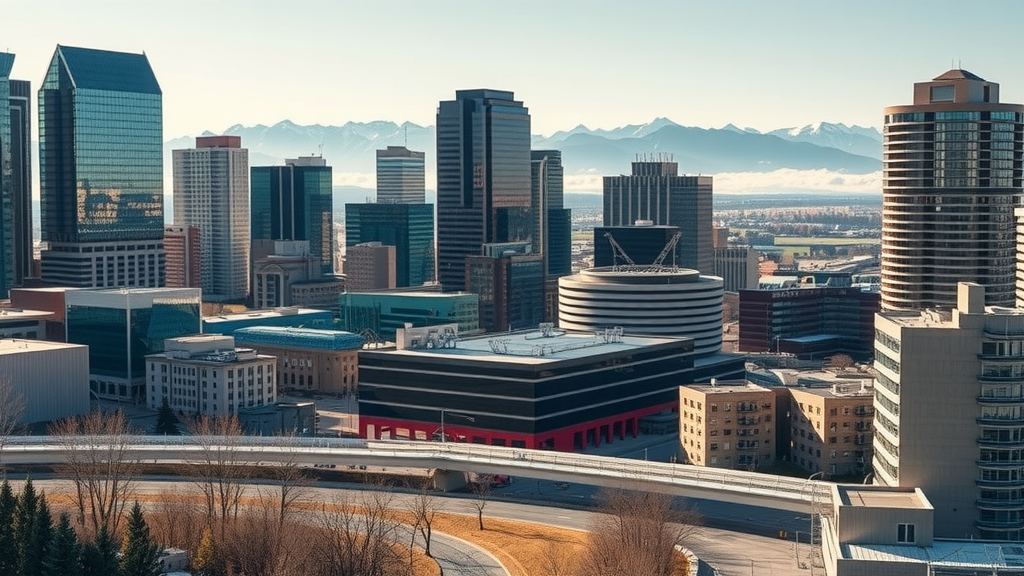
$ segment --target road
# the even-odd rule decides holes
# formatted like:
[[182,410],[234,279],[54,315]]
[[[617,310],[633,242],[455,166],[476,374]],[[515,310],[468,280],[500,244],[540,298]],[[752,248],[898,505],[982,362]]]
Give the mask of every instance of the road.
[[[797,549],[791,532],[788,540],[719,528],[707,525],[723,522],[734,523],[741,526],[757,512],[745,507],[713,502],[695,502],[702,515],[719,515],[723,518],[705,518],[704,525],[695,527],[686,539],[685,545],[707,564],[701,574],[726,576],[823,574],[821,568],[814,572],[808,567],[801,568],[796,559]],[[497,498],[489,502],[485,510],[485,517],[542,524],[577,530],[588,530],[598,514],[581,508],[578,503],[571,508],[559,508],[559,502],[544,503],[516,501],[494,493]],[[507,576],[504,568],[486,552],[435,532],[431,550],[443,567],[445,576]],[[355,500],[366,488],[358,485],[321,483],[308,491],[306,498],[312,501]],[[471,494],[450,494],[443,512],[476,516]],[[139,482],[139,493],[160,494],[171,490],[185,480],[168,478]],[[34,480],[37,488],[52,492],[70,489],[70,482],[63,480]],[[789,514],[786,518],[776,518],[780,522],[786,520],[799,529],[805,529],[810,520]],[[407,507],[412,494],[395,493],[395,507]],[[806,559],[811,551],[809,544],[803,543],[798,546],[802,565],[808,566]],[[580,499],[569,493],[566,497],[570,503]],[[568,490],[581,490],[590,487],[577,486]],[[770,521],[757,518],[758,523],[763,524]],[[771,509],[772,514],[785,514]]]

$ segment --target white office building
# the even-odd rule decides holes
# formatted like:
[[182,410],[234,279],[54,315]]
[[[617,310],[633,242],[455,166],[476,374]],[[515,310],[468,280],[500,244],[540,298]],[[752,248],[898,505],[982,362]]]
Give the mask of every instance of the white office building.
[[236,348],[233,336],[204,335],[166,339],[164,345],[164,352],[147,356],[146,398],[150,408],[159,410],[165,398],[173,410],[189,414],[215,416],[233,415],[246,408],[273,405],[276,401],[276,357],[258,354],[253,348]]

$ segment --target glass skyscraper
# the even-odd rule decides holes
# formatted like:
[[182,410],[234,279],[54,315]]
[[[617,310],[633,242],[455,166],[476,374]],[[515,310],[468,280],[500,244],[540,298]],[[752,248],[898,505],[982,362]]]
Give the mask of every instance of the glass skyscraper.
[[252,167],[250,171],[250,206],[252,247],[251,254],[253,261],[273,254],[275,240],[309,241],[309,255],[319,261],[321,272],[326,276],[334,273],[334,254],[332,170],[321,157],[303,157],[296,159],[288,159],[285,166]]
[[402,146],[388,146],[385,150],[376,150],[377,202],[382,203],[411,203],[422,204],[425,200],[425,174],[424,153],[410,150]]
[[434,281],[434,208],[432,204],[345,204],[346,247],[371,242],[375,242],[396,247],[396,287],[413,287]]
[[564,171],[561,159],[561,152],[557,150],[532,150],[531,155],[531,193],[535,219],[534,240],[534,250],[543,254],[545,276],[556,278],[571,273],[571,211],[563,208],[564,188]]
[[29,150],[30,132],[28,99],[29,82],[9,79],[15,58],[14,54],[0,52],[0,298],[6,298],[11,288],[20,285],[26,276],[30,275],[32,250],[31,192],[31,164]]
[[523,241],[531,242],[533,225],[531,201],[530,116],[523,102],[515,101],[513,92],[485,89],[456,91],[456,100],[440,102],[437,114],[437,182],[438,276],[444,291],[465,290],[465,257],[480,255],[483,244]]
[[42,239],[50,244],[42,254],[42,280],[49,284],[86,287],[156,287],[164,284],[163,214],[162,93],[146,56],[58,45],[38,95]]

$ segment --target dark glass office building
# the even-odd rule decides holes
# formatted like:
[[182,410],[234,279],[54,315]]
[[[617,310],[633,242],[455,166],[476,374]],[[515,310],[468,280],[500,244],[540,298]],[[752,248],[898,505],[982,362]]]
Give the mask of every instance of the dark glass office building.
[[531,241],[534,224],[531,209],[530,115],[522,102],[514,100],[513,92],[485,89],[456,91],[456,100],[440,102],[437,114],[437,182],[438,276],[444,291],[465,290],[465,260],[467,256],[480,255],[482,244],[524,241]]
[[498,332],[533,328],[544,321],[544,284],[543,261],[541,255],[529,253],[529,243],[507,243],[503,244],[490,244],[483,246],[484,256],[468,256],[465,261],[465,270],[467,291],[479,296],[479,327],[486,332]]
[[304,157],[296,159],[288,159],[285,166],[252,167],[250,175],[251,197],[250,195],[252,254],[253,261],[273,254],[273,243],[280,240],[309,241],[310,256],[319,261],[321,272],[326,275],[333,274],[335,245],[333,229],[333,211],[332,168],[320,157]]
[[603,178],[603,217],[605,226],[632,226],[638,221],[648,221],[655,225],[677,226],[683,235],[676,248],[679,266],[697,270],[706,275],[714,274],[712,207],[712,176],[678,175],[678,163],[671,161],[643,161],[632,162],[631,175],[607,176]]
[[42,281],[57,285],[93,287],[156,287],[164,284],[162,93],[146,56],[58,45],[38,95],[42,239],[51,245],[42,255]]
[[564,171],[561,160],[561,152],[557,150],[532,150],[531,155],[531,199],[535,217],[533,242],[535,251],[543,254],[545,274],[550,280],[571,273],[571,211],[563,208],[564,188]]
[[9,79],[15,58],[14,54],[0,52],[0,298],[6,298],[11,288],[21,285],[25,277],[31,275],[32,241],[31,197],[31,156],[29,152],[30,132],[30,108],[28,102],[29,82]]
[[790,353],[805,359],[819,359],[842,353],[861,361],[873,355],[875,314],[880,311],[880,294],[853,287],[833,288],[808,287],[788,290],[739,290],[739,352],[773,352]]
[[346,247],[369,242],[375,242],[396,247],[396,287],[412,287],[434,281],[434,206],[430,204],[390,203],[372,203],[368,204],[345,204]]

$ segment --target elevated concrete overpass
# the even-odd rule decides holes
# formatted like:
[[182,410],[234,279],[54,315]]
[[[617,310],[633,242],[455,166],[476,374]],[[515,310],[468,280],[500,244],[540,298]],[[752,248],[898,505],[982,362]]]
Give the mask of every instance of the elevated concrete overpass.
[[[679,496],[747,504],[804,513],[827,513],[832,507],[831,484],[819,481],[739,471],[581,454],[500,447],[474,444],[413,441],[269,437],[133,436],[128,439],[128,453],[141,462],[177,463],[203,460],[203,454],[213,451],[235,451],[237,462],[256,465],[278,465],[292,463],[303,466],[328,465],[343,467],[358,465],[434,469],[443,474],[449,471],[487,473],[616,488],[622,487],[660,492]],[[0,462],[8,464],[57,464],[63,461],[67,440],[49,436],[9,436],[0,453]],[[104,437],[82,437],[76,444],[83,449],[101,449],[111,444]]]

